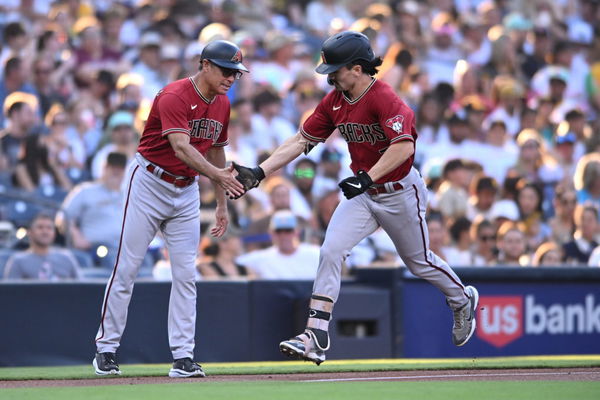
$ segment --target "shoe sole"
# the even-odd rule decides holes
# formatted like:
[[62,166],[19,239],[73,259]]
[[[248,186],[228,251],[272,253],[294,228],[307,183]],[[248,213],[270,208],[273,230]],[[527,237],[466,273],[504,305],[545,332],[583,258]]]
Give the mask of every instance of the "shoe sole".
[[476,329],[476,320],[475,316],[476,316],[479,298],[478,291],[472,286],[467,286],[467,290],[471,293],[471,300],[472,304],[473,320],[470,332],[462,343],[455,345],[459,347],[465,345],[469,341]]
[[289,344],[285,342],[281,342],[279,348],[280,348],[280,352],[290,358],[303,360],[315,363],[318,367],[324,360],[315,357],[311,357],[308,355]]
[[121,375],[121,371],[119,370],[114,370],[104,371],[99,369],[97,363],[96,358],[94,358],[92,364],[95,370],[96,375],[102,376],[115,375]]
[[169,377],[174,378],[187,378],[200,377],[204,377],[207,375],[202,371],[196,371],[191,373],[183,370],[177,369],[171,369],[168,375]]

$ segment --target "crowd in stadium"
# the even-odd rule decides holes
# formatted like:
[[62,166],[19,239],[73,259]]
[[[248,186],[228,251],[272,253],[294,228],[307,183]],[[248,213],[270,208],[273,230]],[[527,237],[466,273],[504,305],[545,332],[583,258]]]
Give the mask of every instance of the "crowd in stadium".
[[[226,39],[240,46],[248,70],[229,92],[231,115],[227,160],[253,167],[293,134],[330,89],[325,77],[314,72],[322,42],[337,31],[354,30],[368,35],[376,54],[385,58],[376,78],[388,83],[415,112],[418,136],[415,163],[430,189],[427,220],[431,249],[453,266],[600,266],[600,0],[396,0],[386,1],[109,0],[0,0],[0,278],[58,279],[108,277],[115,262],[122,220],[122,182],[126,165],[133,159],[154,95],[168,83],[196,73],[202,48],[213,39]],[[347,142],[337,133],[332,138],[229,205],[232,223],[226,236],[217,240],[209,236],[216,203],[212,184],[206,177],[200,177],[202,236],[197,265],[198,279],[241,278],[286,279],[313,279],[318,265],[318,249],[332,213],[342,197],[337,183],[351,174]],[[359,267],[403,265],[388,236],[378,230],[354,248],[346,260],[346,274]],[[170,280],[169,256],[161,236],[154,238],[140,272],[141,278]]]

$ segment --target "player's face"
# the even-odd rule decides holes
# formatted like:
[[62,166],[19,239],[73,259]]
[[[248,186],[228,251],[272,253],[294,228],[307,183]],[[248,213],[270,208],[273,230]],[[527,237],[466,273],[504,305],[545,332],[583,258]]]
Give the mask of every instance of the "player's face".
[[354,85],[358,76],[354,68],[350,69],[344,66],[338,70],[332,73],[328,74],[328,82],[332,84],[336,90],[341,91],[348,91],[353,88]]

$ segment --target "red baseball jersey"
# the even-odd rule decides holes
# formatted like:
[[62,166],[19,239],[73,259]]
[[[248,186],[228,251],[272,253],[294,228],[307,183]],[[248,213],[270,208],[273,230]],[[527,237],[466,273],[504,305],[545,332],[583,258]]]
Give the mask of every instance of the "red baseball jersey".
[[197,176],[198,172],[189,167],[176,156],[166,135],[173,133],[184,133],[190,136],[190,142],[203,156],[211,146],[224,146],[228,144],[228,137],[227,133],[230,111],[230,102],[226,95],[217,95],[211,102],[204,96],[190,77],[169,84],[158,93],[154,100],[137,150],[147,159],[174,175],[190,177]]
[[[356,173],[360,170],[369,171],[380,158],[389,146],[400,141],[411,141],[416,144],[417,134],[414,125],[414,113],[394,92],[386,83],[373,79],[372,83],[367,88],[362,95],[355,99],[351,100],[342,92],[335,90],[330,92],[319,104],[314,112],[304,123],[300,131],[303,136],[314,142],[324,142],[336,128],[347,142],[352,161],[350,168]],[[375,183],[382,183],[400,180],[409,173],[414,160],[414,154],[401,165],[380,179]]]

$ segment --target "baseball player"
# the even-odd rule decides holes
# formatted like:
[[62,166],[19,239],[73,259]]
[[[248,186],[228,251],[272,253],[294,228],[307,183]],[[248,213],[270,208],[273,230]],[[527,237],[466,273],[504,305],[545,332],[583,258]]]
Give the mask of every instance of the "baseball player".
[[198,174],[202,173],[213,181],[217,197],[216,222],[211,234],[218,238],[225,233],[229,223],[225,193],[243,194],[243,187],[233,175],[231,167],[225,168],[224,146],[228,144],[227,131],[231,104],[225,95],[236,79],[247,69],[242,63],[241,50],[231,42],[219,40],[208,44],[202,51],[199,70],[194,76],[173,82],[158,92],[154,100],[138,149],[135,160],[131,165],[125,178],[127,183],[121,235],[114,270],[108,282],[101,311],[101,322],[96,338],[97,353],[92,363],[97,375],[121,374],[115,355],[125,327],[128,307],[136,276],[149,244],[159,229],[163,234],[170,256],[173,283],[169,302],[168,325],[169,342],[174,361],[168,376],[175,377],[205,376],[201,366],[193,361],[196,309],[195,263],[200,231]]
[[382,60],[374,55],[367,37],[357,32],[345,31],[328,38],[321,47],[322,63],[315,69],[318,73],[327,74],[329,83],[337,89],[325,96],[311,116],[306,120],[297,134],[285,142],[266,160],[257,167],[251,168],[236,165],[239,180],[243,182],[246,190],[256,186],[264,176],[289,163],[302,153],[308,153],[316,144],[324,142],[336,128],[347,142],[352,161],[351,168],[355,174],[338,183],[346,198],[339,204],[330,221],[320,253],[320,261],[311,299],[306,330],[298,336],[280,343],[280,349],[284,354],[319,364],[325,360],[325,352],[330,346],[328,328],[334,305],[338,298],[341,279],[341,266],[345,257],[356,244],[381,226],[392,239],[399,254],[413,274],[427,280],[441,290],[453,312],[452,340],[455,345],[462,346],[469,340],[475,329],[475,312],[478,301],[478,292],[473,286],[465,286],[449,266],[430,250],[425,216],[427,201],[427,189],[418,171],[412,167],[417,136],[413,112],[394,92],[388,85],[373,78]]

